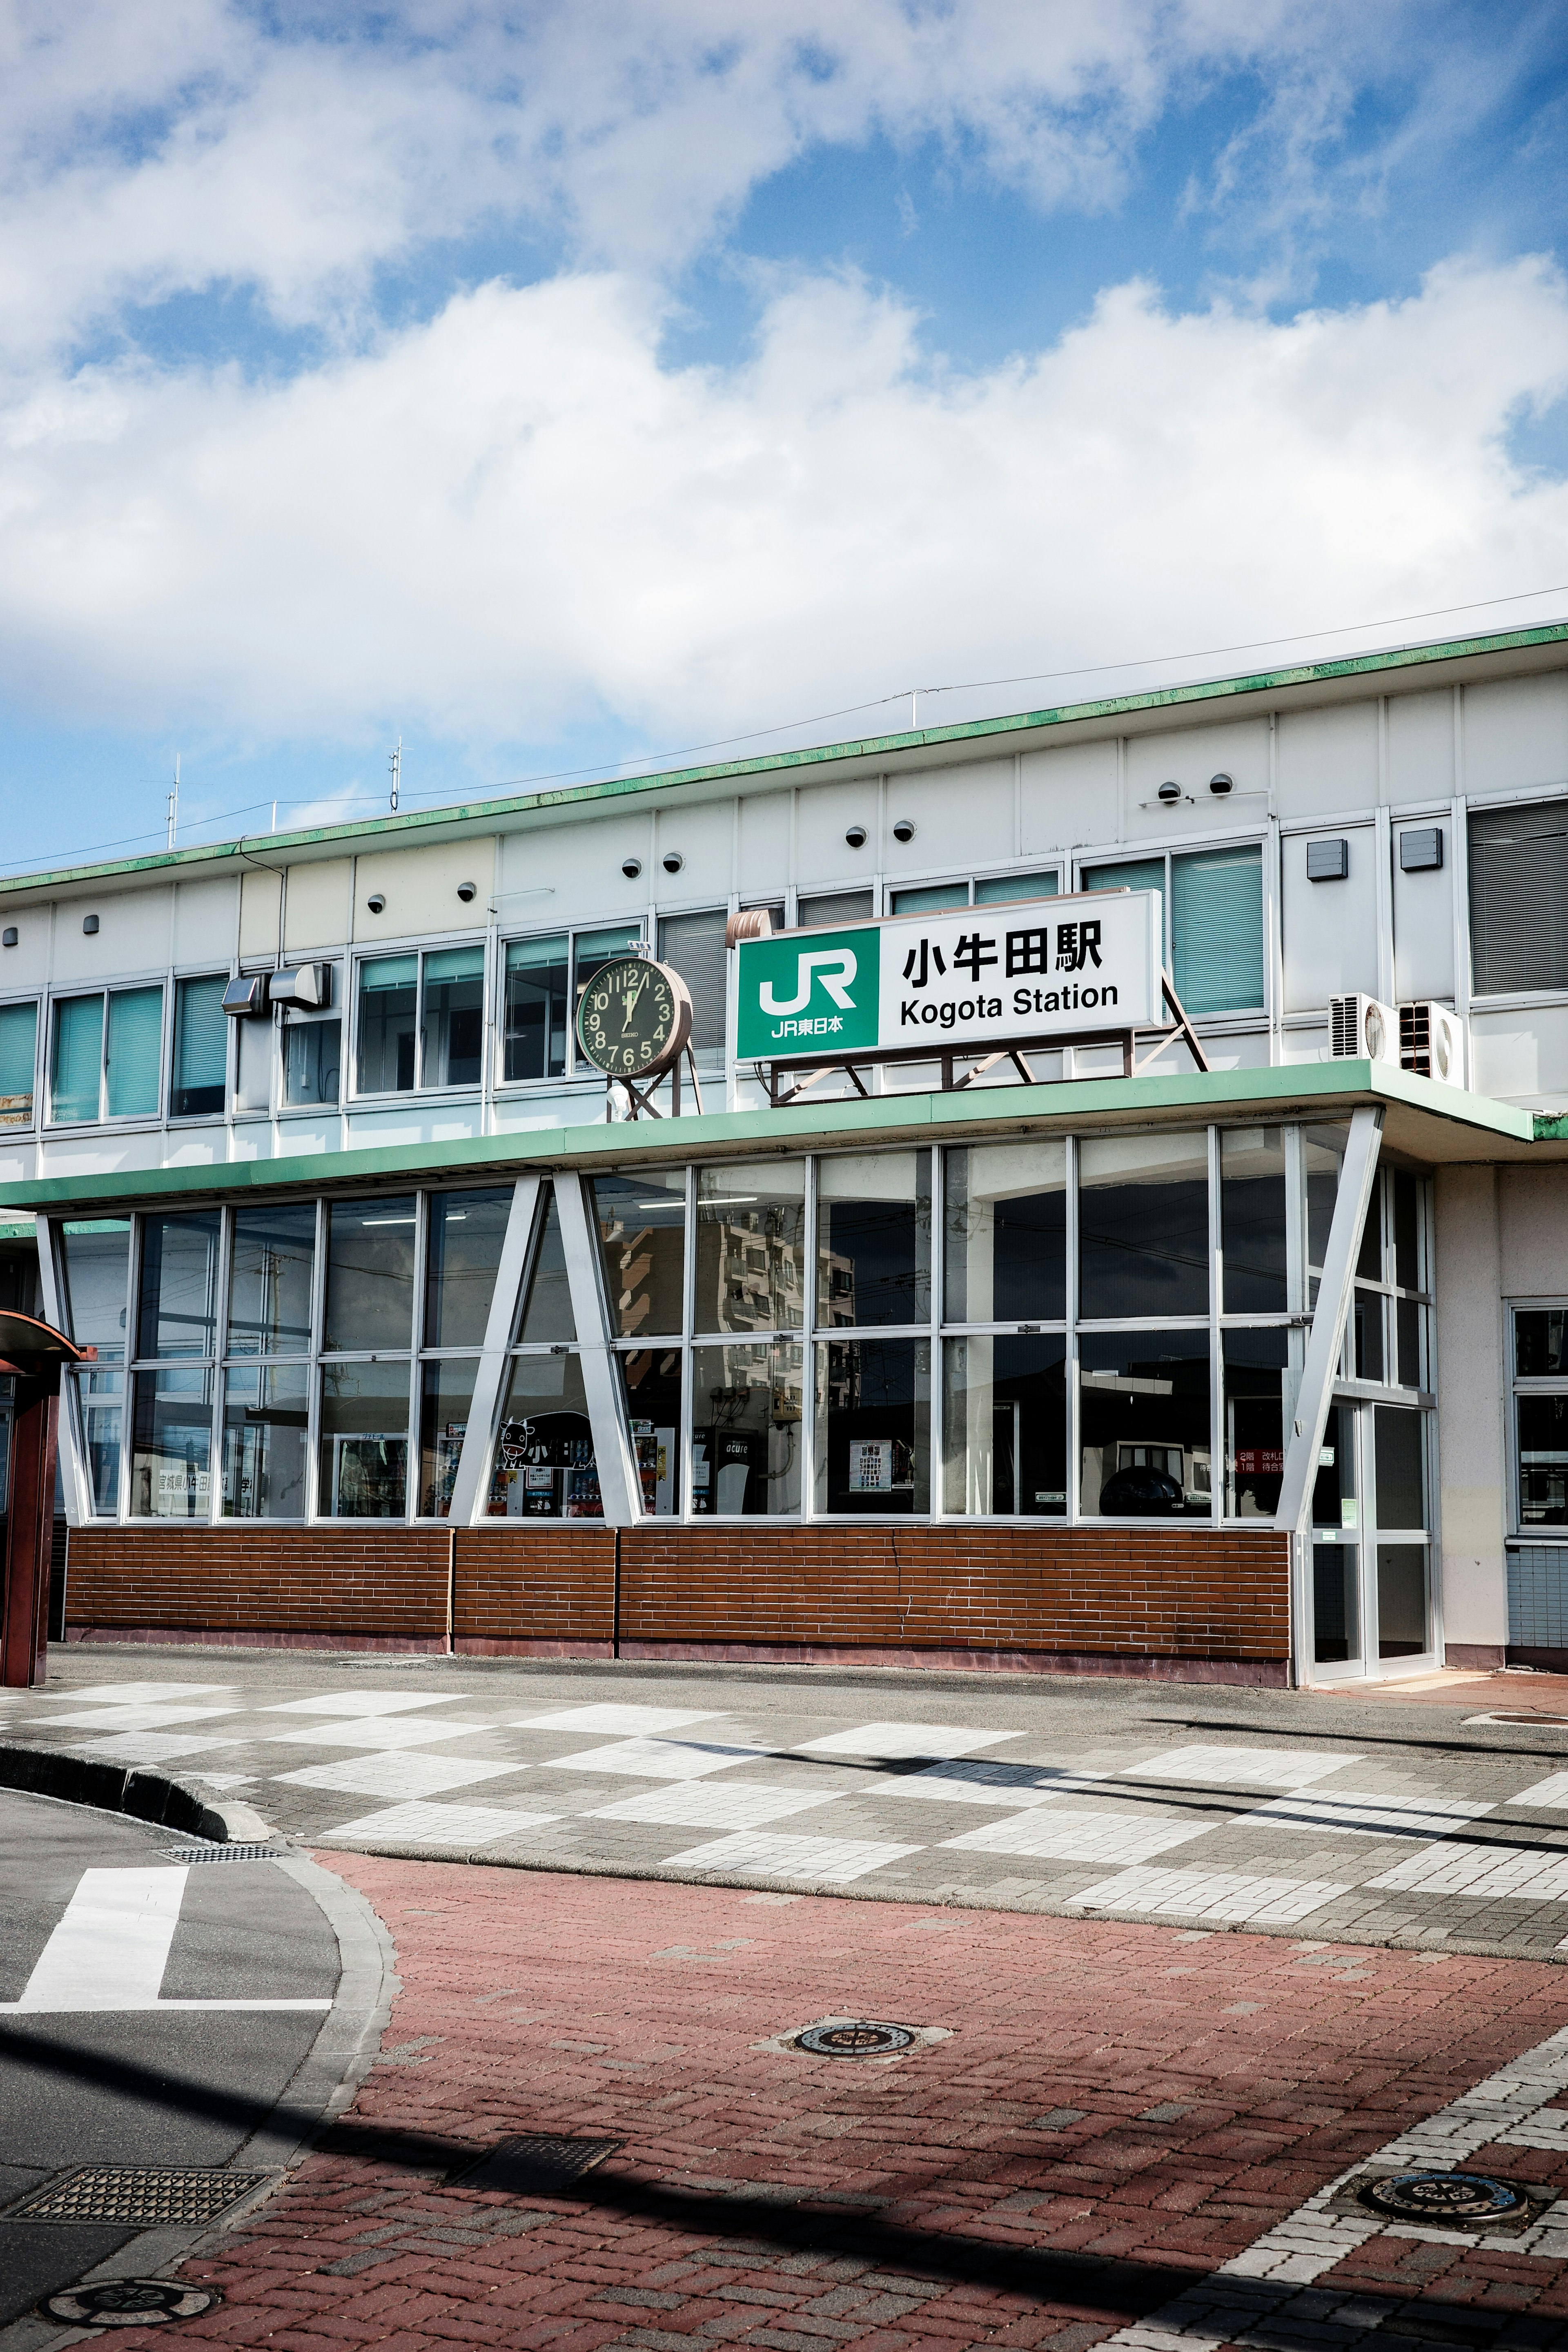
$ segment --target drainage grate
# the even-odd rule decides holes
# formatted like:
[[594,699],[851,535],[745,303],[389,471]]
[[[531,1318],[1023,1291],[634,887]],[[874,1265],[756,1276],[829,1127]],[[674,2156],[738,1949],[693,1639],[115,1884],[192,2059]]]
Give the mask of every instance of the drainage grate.
[[286,1858],[287,1850],[266,1843],[234,1843],[171,1847],[163,1850],[167,1856],[178,1862],[189,1864],[214,1863],[236,1863]]
[[268,2180],[269,2173],[189,2168],[95,2166],[72,2169],[5,2210],[5,2220],[66,2222],[98,2221],[140,2226],[199,2224],[216,2219]]
[[862,2021],[815,2026],[795,2036],[796,2047],[810,2053],[830,2057],[858,2059],[884,2056],[912,2047],[917,2038],[914,2030],[893,2024]]
[[1384,2217],[1423,2221],[1435,2224],[1483,2224],[1514,2218],[1531,2210],[1531,2201],[1523,2189],[1508,2181],[1474,2173],[1418,2171],[1403,2173],[1363,2185],[1358,2191],[1361,2203]]
[[569,2191],[571,2184],[624,2145],[620,2139],[591,2139],[545,2135],[518,2135],[483,2152],[474,2162],[447,2175],[449,2183],[465,2189],[518,2194],[561,2194]]
[[46,2316],[95,2327],[123,2326],[145,2326],[197,2316],[222,2302],[216,2288],[197,2288],[162,2279],[121,2279],[85,2284],[54,2294],[37,2307]]

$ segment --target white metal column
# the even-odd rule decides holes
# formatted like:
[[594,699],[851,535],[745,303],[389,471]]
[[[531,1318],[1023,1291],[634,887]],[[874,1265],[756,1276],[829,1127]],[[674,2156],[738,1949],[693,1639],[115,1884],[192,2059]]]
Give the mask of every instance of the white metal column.
[[609,1345],[603,1290],[599,1280],[591,1203],[585,1196],[585,1180],[574,1171],[556,1176],[555,1190],[569,1289],[577,1331],[584,1391],[592,1431],[605,1526],[632,1526],[643,1518],[641,1487],[626,1427],[617,1369]]
[[484,1516],[491,1450],[500,1407],[510,1347],[520,1309],[519,1292],[529,1265],[530,1250],[541,1192],[541,1179],[530,1175],[517,1181],[509,1214],[465,1433],[448,1510],[449,1526],[475,1526]]
[[[78,1380],[68,1370],[63,1370],[58,1423],[57,1449],[68,1528],[80,1528],[93,1517],[92,1499],[87,1478],[87,1457]],[[57,1330],[65,1330],[63,1306],[49,1220],[41,1214],[36,1218],[43,1319]],[[126,1443],[128,1408],[128,1372],[121,1372],[126,1393],[121,1405],[121,1446]]]

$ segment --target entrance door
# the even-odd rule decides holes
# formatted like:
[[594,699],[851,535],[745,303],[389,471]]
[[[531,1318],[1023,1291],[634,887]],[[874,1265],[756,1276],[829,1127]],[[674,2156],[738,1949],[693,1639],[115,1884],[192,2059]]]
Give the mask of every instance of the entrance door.
[[1409,1406],[1344,1401],[1332,1406],[1325,1431],[1314,1487],[1310,1590],[1312,1665],[1317,1679],[1388,1675],[1430,1661],[1433,1649],[1427,1415]]

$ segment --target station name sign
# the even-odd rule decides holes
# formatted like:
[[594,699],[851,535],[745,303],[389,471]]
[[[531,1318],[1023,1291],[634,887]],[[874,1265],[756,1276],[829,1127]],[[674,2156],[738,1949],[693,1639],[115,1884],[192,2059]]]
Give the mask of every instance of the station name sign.
[[1109,891],[969,908],[740,942],[737,1058],[768,1062],[895,1052],[928,1045],[940,1050],[1166,1025],[1162,995],[1163,914],[1158,892]]

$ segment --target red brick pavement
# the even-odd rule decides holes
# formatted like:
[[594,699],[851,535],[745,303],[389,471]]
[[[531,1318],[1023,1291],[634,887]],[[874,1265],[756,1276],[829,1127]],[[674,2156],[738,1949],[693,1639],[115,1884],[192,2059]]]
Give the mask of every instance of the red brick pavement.
[[[380,2060],[351,2113],[278,2197],[183,2275],[221,2286],[225,2303],[181,2329],[181,2342],[302,2352],[414,2352],[448,2345],[686,2352],[732,2341],[780,2352],[952,2352],[977,2344],[1079,2352],[1236,2253],[1335,2173],[1564,2024],[1568,1974],[1543,1964],[1298,1946],[1275,1938],[998,1914],[748,1895],[734,1890],[321,1855],[373,1901],[395,1937],[403,1987]],[[1552,2263],[1379,2238],[1333,2276],[1403,2300],[1428,2283],[1439,2302],[1562,2294]],[[464,2151],[531,2130],[623,2141],[574,2197],[509,2196],[447,2184]],[[758,2042],[839,2012],[950,2029],[951,2036],[895,2065],[873,2066],[763,2052]],[[1568,2158],[1509,2149],[1506,2169],[1568,2183]],[[115,2331],[129,2352],[155,2332]]]

